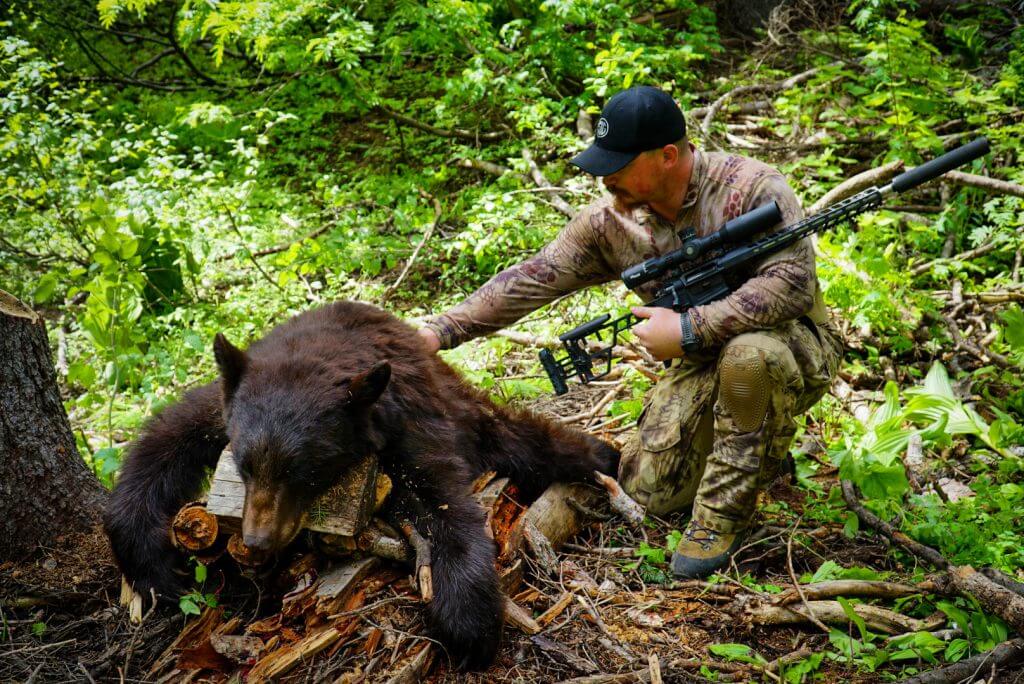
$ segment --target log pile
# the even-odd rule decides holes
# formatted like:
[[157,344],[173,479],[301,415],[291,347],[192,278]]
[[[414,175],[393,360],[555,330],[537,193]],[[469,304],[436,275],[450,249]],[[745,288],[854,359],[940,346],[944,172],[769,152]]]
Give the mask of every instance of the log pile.
[[[264,587],[262,601],[281,601],[275,612],[246,621],[239,614],[229,618],[223,606],[207,606],[199,619],[189,624],[146,674],[149,681],[199,678],[221,682],[240,675],[248,682],[276,681],[301,663],[346,661],[353,663],[337,681],[377,680],[395,682],[418,682],[444,655],[439,646],[426,638],[417,604],[431,600],[430,545],[409,524],[396,529],[376,516],[390,492],[390,482],[371,458],[354,469],[318,503],[304,525],[308,551],[274,558],[247,548],[239,535],[244,489],[227,449],[221,458],[206,501],[186,504],[173,520],[171,534],[176,548],[203,563],[246,574]],[[644,515],[613,483],[596,479],[604,488],[582,484],[553,486],[529,506],[524,505],[514,484],[490,471],[474,482],[474,494],[487,513],[487,532],[496,542],[507,624],[525,634],[536,635],[571,603],[572,595],[564,596],[538,619],[515,599],[536,600],[537,592],[522,592],[525,563],[532,562],[556,576],[565,569],[554,553],[597,513],[616,489],[633,517]],[[128,591],[124,601],[142,606]]]

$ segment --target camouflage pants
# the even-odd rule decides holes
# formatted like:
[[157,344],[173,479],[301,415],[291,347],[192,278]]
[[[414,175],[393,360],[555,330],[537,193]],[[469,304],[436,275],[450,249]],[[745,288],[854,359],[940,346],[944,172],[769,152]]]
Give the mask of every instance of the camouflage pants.
[[623,448],[619,479],[626,491],[656,516],[693,506],[693,517],[709,528],[725,533],[743,530],[752,518],[759,492],[776,476],[796,431],[795,417],[810,408],[825,393],[838,367],[842,352],[838,336],[830,327],[790,321],[774,329],[747,333],[729,340],[717,354],[677,361],[649,393],[638,429]]

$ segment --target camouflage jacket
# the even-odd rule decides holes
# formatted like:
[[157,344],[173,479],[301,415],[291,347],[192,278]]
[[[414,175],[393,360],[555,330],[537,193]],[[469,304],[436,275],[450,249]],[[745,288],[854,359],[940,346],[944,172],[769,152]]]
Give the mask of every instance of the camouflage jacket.
[[[444,349],[506,327],[537,308],[579,288],[617,279],[623,269],[681,246],[683,230],[692,227],[700,237],[720,228],[725,222],[771,200],[777,201],[785,219],[773,231],[799,220],[803,214],[799,201],[781,173],[761,162],[737,155],[693,149],[694,163],[688,189],[676,221],[671,223],[644,206],[624,212],[617,209],[609,196],[596,201],[579,212],[553,240],[532,257],[499,273],[456,307],[427,321],[425,325],[436,332]],[[751,270],[745,283],[724,299],[692,309],[695,331],[704,347],[713,347],[738,334],[755,329],[766,329],[807,314],[818,324],[825,321],[825,311],[816,274],[814,252],[809,238],[769,256]],[[650,301],[662,283],[654,280],[635,289],[644,301]]]

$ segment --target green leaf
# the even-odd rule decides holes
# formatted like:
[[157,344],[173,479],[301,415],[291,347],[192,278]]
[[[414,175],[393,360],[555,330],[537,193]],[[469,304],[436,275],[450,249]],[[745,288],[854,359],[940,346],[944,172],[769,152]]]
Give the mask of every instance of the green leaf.
[[861,636],[861,640],[865,642],[869,641],[869,636],[864,619],[857,614],[849,600],[842,597],[836,597],[848,619],[855,624]]
[[185,595],[179,601],[179,608],[182,613],[186,615],[199,615],[202,614],[198,605],[191,595]]
[[967,640],[958,638],[951,641],[946,648],[944,654],[944,659],[948,662],[957,662],[966,656],[970,648],[970,644]]
[[727,643],[723,644],[712,644],[707,648],[713,654],[724,658],[728,661],[735,661],[753,663],[762,662],[763,658],[754,652],[752,648],[746,644],[732,643]]
[[33,301],[38,304],[43,304],[48,302],[52,299],[58,283],[58,279],[56,274],[51,272],[46,274],[39,279],[32,294]]

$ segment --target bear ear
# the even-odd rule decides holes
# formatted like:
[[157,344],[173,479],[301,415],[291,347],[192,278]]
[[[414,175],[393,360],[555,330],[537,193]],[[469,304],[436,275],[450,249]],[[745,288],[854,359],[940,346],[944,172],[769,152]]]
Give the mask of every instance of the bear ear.
[[248,365],[248,357],[243,351],[232,345],[222,333],[215,335],[214,346],[215,358],[223,380],[225,399],[229,400],[238,386],[242,376]]
[[388,362],[382,360],[366,371],[348,379],[348,389],[350,396],[348,400],[349,405],[367,406],[376,401],[384,391],[391,377],[391,367]]

